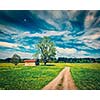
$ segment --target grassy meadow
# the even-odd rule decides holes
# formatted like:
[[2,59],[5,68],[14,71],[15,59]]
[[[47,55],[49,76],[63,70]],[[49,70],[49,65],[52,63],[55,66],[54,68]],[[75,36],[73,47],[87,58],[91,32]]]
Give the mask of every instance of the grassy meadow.
[[46,66],[41,65],[41,66],[32,67],[28,66],[24,66],[23,64],[20,64],[16,66],[10,63],[4,63],[0,64],[0,89],[13,90],[38,90],[42,88],[46,85],[58,75],[60,71],[64,68],[65,64],[61,63],[63,64],[53,64],[49,65],[49,64]]
[[18,64],[16,67],[14,64],[8,63],[0,63],[0,89],[3,90],[3,89],[6,90],[39,90],[41,89],[57,76],[62,69],[66,66],[71,67],[71,73],[75,83],[78,88],[78,89],[85,90],[92,90],[90,89],[96,90],[100,90],[100,64],[96,63],[53,63],[49,64],[46,66],[42,65],[34,67],[28,66],[24,66],[24,64]]
[[98,63],[81,63],[83,64],[79,63],[67,63],[66,65],[70,67],[71,67],[71,73],[76,85],[78,88],[78,89],[83,90],[100,90],[100,64]]

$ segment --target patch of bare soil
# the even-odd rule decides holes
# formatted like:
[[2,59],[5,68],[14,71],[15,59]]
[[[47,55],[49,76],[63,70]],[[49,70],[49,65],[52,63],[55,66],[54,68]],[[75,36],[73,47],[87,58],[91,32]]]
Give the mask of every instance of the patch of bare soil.
[[77,88],[72,78],[70,71],[70,67],[67,67],[65,68],[61,71],[57,77],[44,87],[42,90],[77,90]]

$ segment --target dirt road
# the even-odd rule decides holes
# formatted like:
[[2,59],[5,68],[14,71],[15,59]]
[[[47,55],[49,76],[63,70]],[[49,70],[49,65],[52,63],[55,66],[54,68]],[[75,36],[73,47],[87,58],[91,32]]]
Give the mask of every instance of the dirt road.
[[70,67],[67,67],[63,69],[55,79],[45,86],[42,90],[77,90],[77,88],[72,78],[70,71]]

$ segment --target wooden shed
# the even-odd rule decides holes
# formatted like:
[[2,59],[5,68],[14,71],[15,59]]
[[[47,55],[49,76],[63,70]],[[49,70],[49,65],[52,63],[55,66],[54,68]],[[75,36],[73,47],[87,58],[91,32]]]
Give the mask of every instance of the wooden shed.
[[24,60],[25,66],[37,66],[35,64],[36,60],[32,59],[34,60]]

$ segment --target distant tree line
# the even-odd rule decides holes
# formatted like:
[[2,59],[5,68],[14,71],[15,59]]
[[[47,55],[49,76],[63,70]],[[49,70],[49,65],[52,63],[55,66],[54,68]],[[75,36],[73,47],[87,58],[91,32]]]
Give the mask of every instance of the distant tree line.
[[100,63],[100,58],[69,58],[59,57],[57,60],[57,62],[61,62],[70,63]]
[[[59,57],[58,59],[54,58],[53,58],[48,62],[50,62],[53,63],[51,62],[58,63],[62,63],[60,62],[65,63],[100,63],[100,58],[69,58]],[[5,59],[0,59],[0,63],[12,63],[12,58],[7,58]],[[24,58],[26,59],[21,59],[20,58],[19,63],[23,63],[25,61],[23,60],[28,60],[28,58]],[[41,58],[40,61],[41,62],[42,62]]]
[[[5,59],[0,59],[0,63],[12,63],[12,58],[7,58]],[[25,60],[30,60],[27,58],[23,58],[25,59],[20,59],[19,62],[19,63],[23,63],[24,61]]]

